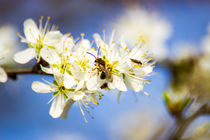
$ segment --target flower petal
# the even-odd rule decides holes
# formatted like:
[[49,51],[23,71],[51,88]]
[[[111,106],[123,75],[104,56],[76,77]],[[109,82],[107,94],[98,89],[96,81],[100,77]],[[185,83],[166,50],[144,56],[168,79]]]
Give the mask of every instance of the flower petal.
[[72,99],[70,99],[66,101],[64,107],[62,114],[60,116],[61,119],[66,119],[68,117],[68,113],[70,109],[74,102]]
[[127,88],[123,80],[122,76],[119,76],[113,75],[113,82],[112,82],[115,88],[116,87],[118,90],[123,91],[127,91]]
[[53,70],[50,68],[45,67],[41,65],[40,66],[42,71],[49,74],[53,74]]
[[42,58],[50,64],[60,64],[60,58],[56,51],[56,49],[52,49],[47,47],[43,47],[41,50],[40,55]]
[[36,81],[32,83],[32,88],[35,92],[40,93],[49,93],[55,91],[55,89],[49,85],[46,84],[38,81]]
[[59,31],[49,31],[51,32],[47,32],[44,39],[44,44],[46,44],[48,46],[56,46],[59,42],[59,41],[63,36],[63,34]]
[[101,80],[97,77],[99,76],[94,76],[88,80],[87,83],[87,89],[90,90],[96,90],[102,86],[104,82],[104,80]]
[[50,109],[49,113],[53,118],[57,118],[61,116],[64,110],[65,103],[64,98],[63,96],[59,94],[53,101]]
[[73,76],[72,76],[67,72],[65,72],[64,75],[64,84],[65,88],[70,89],[68,88],[72,88],[75,84],[75,81]]
[[0,82],[5,83],[6,82],[8,78],[6,73],[3,68],[0,67]]
[[34,20],[30,19],[28,19],[24,21],[24,33],[27,40],[29,42],[35,43],[37,39],[40,34],[40,32]]
[[36,55],[36,53],[34,49],[32,48],[28,48],[24,50],[16,53],[13,58],[17,63],[24,64],[28,63],[29,61],[33,59]]
[[127,75],[125,77],[125,83],[128,87],[129,88],[134,91],[137,92],[144,90],[143,89],[143,81],[133,78]]

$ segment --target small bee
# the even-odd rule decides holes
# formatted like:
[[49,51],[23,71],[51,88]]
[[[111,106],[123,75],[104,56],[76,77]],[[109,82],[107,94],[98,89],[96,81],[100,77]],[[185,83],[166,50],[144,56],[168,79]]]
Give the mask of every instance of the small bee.
[[95,60],[95,64],[97,67],[99,71],[101,71],[100,75],[100,79],[106,79],[110,82],[114,81],[113,80],[112,74],[111,74],[109,69],[110,69],[106,63],[102,58],[98,58],[98,56]]
[[92,54],[88,52],[87,53],[95,57],[95,64],[100,73],[100,79],[106,79],[110,82],[114,81],[113,80],[113,79],[112,75],[110,71],[111,71],[111,69],[107,64],[103,58],[99,58],[99,56],[98,58],[100,47],[97,54],[97,57],[96,57]]
[[142,65],[142,62],[138,60],[130,58],[130,60],[134,63],[141,65]]
[[131,62],[135,63],[136,65],[136,67],[141,67],[143,63],[139,60],[134,59],[130,58]]

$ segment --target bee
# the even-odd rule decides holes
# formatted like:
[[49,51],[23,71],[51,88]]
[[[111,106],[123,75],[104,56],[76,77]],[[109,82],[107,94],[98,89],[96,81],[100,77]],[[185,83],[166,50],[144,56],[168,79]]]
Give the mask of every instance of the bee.
[[95,65],[96,65],[98,70],[101,71],[100,75],[100,79],[106,79],[110,82],[114,81],[113,80],[112,73],[111,75],[110,69],[106,62],[101,58],[96,57],[95,61]]
[[141,67],[143,63],[139,60],[134,59],[130,58],[131,62],[135,63],[136,65],[137,63],[137,67]]
[[97,57],[94,55],[88,52],[87,53],[95,57],[95,64],[97,68],[100,73],[100,79],[103,79],[101,80],[105,79],[109,81],[110,82],[114,81],[113,80],[112,73],[111,74],[111,69],[104,59],[99,57],[98,58],[100,47],[97,54]]

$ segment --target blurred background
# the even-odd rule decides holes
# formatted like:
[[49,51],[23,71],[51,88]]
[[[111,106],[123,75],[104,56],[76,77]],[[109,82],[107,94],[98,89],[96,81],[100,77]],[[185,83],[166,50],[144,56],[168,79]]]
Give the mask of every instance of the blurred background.
[[[210,1],[206,0],[138,0],[49,0],[0,0],[0,47],[4,46],[2,42],[11,42],[6,47],[12,48],[11,55],[14,51],[25,49],[26,45],[20,43],[20,39],[15,35],[18,32],[23,35],[23,23],[25,19],[32,18],[38,22],[40,16],[51,16],[51,23],[58,25],[62,33],[72,33],[73,36],[78,36],[84,32],[86,38],[92,40],[92,35],[96,32],[101,33],[105,28],[107,39],[114,26],[117,30],[118,34],[123,34],[126,41],[131,44],[135,40],[137,36],[141,35],[152,49],[157,63],[153,76],[148,78],[151,80],[151,84],[145,86],[144,90],[152,96],[148,97],[141,93],[136,94],[131,91],[122,93],[119,105],[117,102],[117,91],[109,92],[104,97],[99,106],[96,106],[92,113],[96,119],[88,118],[89,124],[85,123],[79,109],[76,105],[70,109],[68,120],[54,119],[48,114],[50,106],[46,104],[52,95],[40,95],[32,91],[31,86],[32,82],[44,78],[50,81],[54,79],[50,77],[35,75],[20,75],[16,81],[9,79],[6,84],[0,83],[0,140],[24,140],[28,139],[35,140],[139,140],[173,139],[169,137],[176,130],[176,126],[181,114],[188,117],[204,104],[209,104],[210,98],[210,60],[208,56],[210,55],[210,25]],[[207,140],[210,136],[210,123],[209,112],[205,112],[190,123],[183,135],[181,139],[198,139]],[[1,66],[10,67],[22,67],[31,66],[36,62],[34,61],[26,65],[16,66],[10,55],[6,59],[1,62]]]

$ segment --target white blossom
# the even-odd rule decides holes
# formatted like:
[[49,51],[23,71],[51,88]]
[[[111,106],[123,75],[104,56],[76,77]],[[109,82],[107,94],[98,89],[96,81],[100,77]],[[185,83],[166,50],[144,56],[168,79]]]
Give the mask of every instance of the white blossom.
[[172,28],[169,22],[155,12],[149,12],[140,7],[136,6],[130,6],[125,13],[121,15],[119,19],[118,19],[112,23],[111,24],[119,30],[119,34],[123,35],[123,38],[130,44],[134,44],[137,39],[141,36],[147,45],[150,47],[153,54],[155,58],[161,61],[167,57],[167,47],[166,42],[169,38],[170,37],[172,32]]
[[[114,34],[115,30],[114,29],[113,34],[113,35],[109,42],[109,44],[106,43],[106,41],[101,39],[100,35],[96,34],[94,36],[98,49],[100,49],[100,56],[96,56],[96,59],[101,58],[105,63],[105,70],[104,70],[99,67],[101,66],[96,66],[94,73],[95,73],[92,77],[87,83],[87,88],[93,90],[95,90],[101,87],[102,88],[106,84],[106,88],[110,89],[114,89],[116,88],[120,91],[127,91],[127,87],[136,92],[142,91],[143,90],[143,86],[146,82],[148,80],[144,79],[144,78],[150,74],[152,72],[153,68],[153,64],[148,63],[153,58],[149,55],[149,51],[147,50],[143,47],[143,44],[140,40],[139,42],[132,50],[128,50],[128,48],[124,41],[121,41],[121,45],[114,42]],[[104,78],[101,77],[104,72],[108,72],[107,73]],[[132,62],[134,61],[138,61],[140,63]]]
[[57,31],[55,26],[50,27],[49,24],[49,16],[48,18],[44,26],[45,27],[42,27],[42,23],[43,17],[41,17],[39,27],[38,27],[33,19],[26,19],[24,22],[24,30],[25,38],[20,35],[19,35],[21,39],[21,42],[26,43],[28,44],[29,48],[26,49],[17,53],[14,55],[14,59],[17,63],[24,64],[28,62],[32,59],[35,58],[39,61],[41,56],[40,55],[41,52],[43,48],[47,48],[56,49],[58,45],[60,40],[63,36],[60,32],[61,31]]

